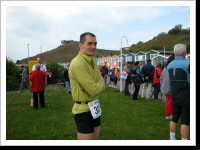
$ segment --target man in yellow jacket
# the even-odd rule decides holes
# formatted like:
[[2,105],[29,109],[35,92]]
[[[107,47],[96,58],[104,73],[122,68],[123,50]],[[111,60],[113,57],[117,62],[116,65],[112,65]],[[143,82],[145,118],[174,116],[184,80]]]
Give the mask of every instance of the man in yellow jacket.
[[72,113],[74,114],[74,119],[77,126],[77,136],[78,140],[98,140],[100,132],[101,119],[100,121],[101,111],[100,103],[98,99],[100,94],[105,88],[104,81],[94,58],[93,57],[95,54],[97,44],[96,37],[93,33],[87,32],[80,35],[80,39],[79,46],[80,50],[77,56],[72,60],[70,64],[69,73],[71,88],[72,97],[75,102],[72,109]]

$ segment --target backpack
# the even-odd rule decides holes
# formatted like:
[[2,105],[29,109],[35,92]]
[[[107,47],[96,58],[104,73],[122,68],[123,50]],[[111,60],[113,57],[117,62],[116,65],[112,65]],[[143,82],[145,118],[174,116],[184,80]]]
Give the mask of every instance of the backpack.
[[137,71],[136,73],[136,69],[139,67],[135,67],[133,66],[130,70],[130,76],[131,80],[135,80],[138,76]]

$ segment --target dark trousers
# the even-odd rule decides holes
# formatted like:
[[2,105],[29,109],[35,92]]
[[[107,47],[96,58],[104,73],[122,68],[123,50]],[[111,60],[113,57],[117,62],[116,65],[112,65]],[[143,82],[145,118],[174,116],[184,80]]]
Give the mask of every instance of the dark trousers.
[[128,87],[129,87],[130,77],[129,75],[125,80],[124,94],[125,95],[130,95]]
[[133,100],[137,100],[138,98],[137,99],[140,88],[140,85],[135,85],[134,84],[135,88],[133,95]]
[[34,106],[34,108],[38,108],[38,92],[39,94],[40,103],[41,107],[45,107],[45,102],[44,95],[44,91],[41,91],[37,92],[33,92]]
[[158,95],[160,91],[160,83],[156,84],[154,84],[154,99],[158,99]]
[[51,77],[47,77],[47,83],[50,84],[51,84]]
[[21,83],[20,92],[22,92],[24,88],[28,88],[30,91],[30,87],[28,81],[29,80],[23,81],[22,79]]

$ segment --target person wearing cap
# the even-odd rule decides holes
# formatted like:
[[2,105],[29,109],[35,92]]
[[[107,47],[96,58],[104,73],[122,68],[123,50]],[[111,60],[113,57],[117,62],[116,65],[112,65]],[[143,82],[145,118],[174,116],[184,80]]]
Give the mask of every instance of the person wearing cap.
[[144,97],[146,97],[146,99],[151,99],[151,94],[152,96],[151,91],[153,83],[153,77],[155,68],[151,63],[151,59],[147,59],[147,64],[146,64],[142,67],[141,72],[144,76],[144,81],[142,91],[142,96],[141,94],[142,99]]
[[100,103],[99,96],[105,89],[105,85],[104,80],[101,74],[95,59],[94,57],[96,49],[97,44],[96,37],[93,33],[86,32],[82,34],[81,33],[80,38],[79,46],[80,50],[77,56],[71,61],[69,69],[69,73],[71,89],[72,97],[74,101],[74,104],[72,108],[72,112],[74,115],[74,119],[76,124],[77,130],[77,136],[78,140],[97,140],[99,139],[101,123],[101,108]]

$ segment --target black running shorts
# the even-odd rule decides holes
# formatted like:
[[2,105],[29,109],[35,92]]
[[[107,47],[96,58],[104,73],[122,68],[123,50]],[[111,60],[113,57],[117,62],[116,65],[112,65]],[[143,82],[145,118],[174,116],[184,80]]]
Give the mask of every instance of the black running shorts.
[[95,119],[94,120],[91,114],[91,112],[86,112],[79,114],[75,114],[74,117],[75,122],[77,126],[77,131],[80,133],[92,133],[94,132],[94,128],[100,126],[101,124],[100,117],[99,117]]

